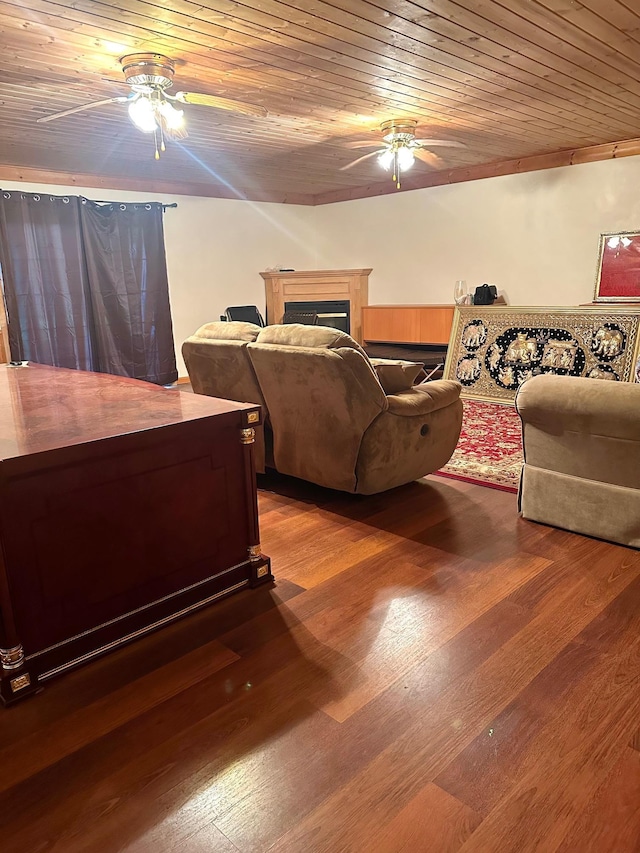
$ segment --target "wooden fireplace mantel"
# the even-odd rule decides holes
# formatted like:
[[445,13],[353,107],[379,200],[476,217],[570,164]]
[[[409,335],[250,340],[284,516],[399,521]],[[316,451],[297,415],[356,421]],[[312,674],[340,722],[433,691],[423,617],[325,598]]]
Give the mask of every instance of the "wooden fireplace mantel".
[[302,271],[292,272],[271,271],[260,273],[265,282],[267,324],[277,324],[282,322],[286,302],[348,300],[350,305],[350,316],[351,336],[362,344],[362,308],[368,304],[368,278],[373,269],[359,269]]

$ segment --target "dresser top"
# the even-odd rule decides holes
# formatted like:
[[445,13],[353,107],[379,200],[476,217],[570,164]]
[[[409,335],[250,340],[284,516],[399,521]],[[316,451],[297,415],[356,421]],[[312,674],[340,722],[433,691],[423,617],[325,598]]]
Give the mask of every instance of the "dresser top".
[[31,364],[24,367],[0,366],[0,461],[13,458],[184,422],[236,412],[256,410],[257,406],[186,393],[123,377]]

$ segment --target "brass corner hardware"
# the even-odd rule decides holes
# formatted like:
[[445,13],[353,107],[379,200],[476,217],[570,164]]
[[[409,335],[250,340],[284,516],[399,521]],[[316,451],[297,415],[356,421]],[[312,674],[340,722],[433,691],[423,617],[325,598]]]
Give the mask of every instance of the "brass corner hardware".
[[24,673],[10,680],[10,686],[12,693],[15,693],[30,686],[31,682],[30,676],[28,673]]
[[13,647],[4,649],[0,648],[0,662],[4,671],[11,671],[20,668],[24,662],[24,651],[22,645],[19,644]]
[[241,439],[241,443],[247,445],[251,444],[255,442],[255,429],[251,427],[245,428],[240,431]]

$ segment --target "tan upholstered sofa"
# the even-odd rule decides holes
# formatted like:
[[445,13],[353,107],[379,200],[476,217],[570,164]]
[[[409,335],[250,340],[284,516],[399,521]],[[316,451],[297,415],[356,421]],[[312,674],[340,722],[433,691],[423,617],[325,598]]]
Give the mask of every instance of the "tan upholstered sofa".
[[247,351],[247,344],[256,340],[262,328],[251,323],[241,322],[215,322],[203,326],[183,344],[182,351],[194,392],[200,394],[241,402],[248,402],[262,405],[265,425],[258,428],[255,447],[256,467],[259,472],[264,472],[269,441],[268,425],[269,413]]
[[[284,473],[331,488],[362,494],[376,493],[410,482],[442,467],[448,461],[458,441],[462,417],[459,384],[451,381],[437,381],[414,387],[410,384],[421,366],[379,361],[375,367],[351,336],[331,328],[293,324],[261,328],[247,324],[208,323],[182,345],[185,360],[195,392],[262,404],[267,425],[261,452],[262,463]],[[380,381],[386,382],[392,393],[386,393]]]
[[520,509],[525,518],[634,547],[640,547],[640,385],[594,379],[541,375],[526,381],[517,394],[516,406],[522,420],[525,462],[520,490]]

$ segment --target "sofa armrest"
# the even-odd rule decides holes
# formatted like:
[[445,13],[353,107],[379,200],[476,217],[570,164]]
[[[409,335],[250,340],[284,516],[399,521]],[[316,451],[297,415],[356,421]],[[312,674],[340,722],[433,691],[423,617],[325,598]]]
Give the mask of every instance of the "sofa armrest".
[[524,424],[529,424],[550,435],[559,435],[568,432],[597,435],[637,441],[640,435],[640,386],[629,383],[546,374],[531,378],[521,386],[516,399],[516,407]]
[[388,411],[392,414],[408,417],[419,415],[425,415],[455,403],[460,398],[461,386],[458,382],[450,380],[436,380],[387,397],[389,407]]
[[387,394],[396,394],[410,389],[421,382],[427,377],[422,363],[397,359],[369,358],[380,383]]

